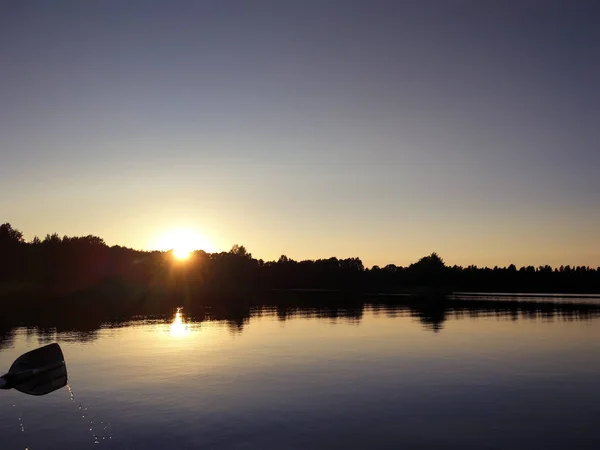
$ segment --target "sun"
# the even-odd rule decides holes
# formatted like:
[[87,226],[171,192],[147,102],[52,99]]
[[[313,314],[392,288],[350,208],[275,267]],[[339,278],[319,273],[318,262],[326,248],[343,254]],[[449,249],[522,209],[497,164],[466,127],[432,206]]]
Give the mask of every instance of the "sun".
[[164,235],[161,240],[159,246],[160,250],[172,250],[174,258],[181,260],[187,259],[194,250],[203,250],[207,252],[214,252],[215,250],[212,242],[195,231],[183,229],[177,229],[169,232]]
[[190,255],[193,249],[189,249],[183,246],[178,248],[173,248],[173,254],[176,259],[182,260],[187,259]]

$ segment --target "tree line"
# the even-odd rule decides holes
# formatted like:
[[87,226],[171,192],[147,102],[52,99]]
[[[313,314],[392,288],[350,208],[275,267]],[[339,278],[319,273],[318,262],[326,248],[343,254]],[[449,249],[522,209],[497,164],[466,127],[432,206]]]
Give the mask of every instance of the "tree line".
[[55,233],[26,242],[21,231],[6,223],[0,226],[0,282],[6,292],[13,293],[18,289],[40,291],[57,295],[113,287],[137,286],[141,289],[157,291],[190,297],[206,293],[241,293],[296,289],[332,290],[362,293],[445,293],[454,291],[576,293],[600,293],[600,268],[562,266],[557,268],[547,266],[518,268],[512,264],[507,267],[448,266],[435,252],[405,267],[393,265],[365,267],[359,258],[336,258],[296,261],[283,254],[276,262],[257,259],[243,246],[236,245],[228,252],[209,253],[195,250],[186,261],[176,261],[171,252],[141,251],[119,246],[108,246],[102,238],[92,235],[76,237],[60,236]]

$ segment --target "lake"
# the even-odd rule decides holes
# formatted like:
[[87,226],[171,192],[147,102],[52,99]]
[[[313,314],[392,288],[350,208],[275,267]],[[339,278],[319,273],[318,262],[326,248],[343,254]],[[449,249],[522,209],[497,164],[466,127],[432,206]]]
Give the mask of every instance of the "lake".
[[171,314],[141,316],[105,322],[93,328],[4,325],[0,333],[0,368],[5,371],[19,354],[50,342],[59,342],[66,358],[70,387],[43,397],[30,397],[14,391],[0,392],[0,447],[4,450],[80,449],[101,447],[116,449],[290,449],[311,448],[496,449],[600,449],[600,321],[600,307],[587,297],[584,305],[535,303],[481,295],[473,301],[455,298],[449,307],[374,298],[348,308],[338,306],[255,306],[243,314],[217,314],[208,308],[201,316],[188,314],[185,306]]

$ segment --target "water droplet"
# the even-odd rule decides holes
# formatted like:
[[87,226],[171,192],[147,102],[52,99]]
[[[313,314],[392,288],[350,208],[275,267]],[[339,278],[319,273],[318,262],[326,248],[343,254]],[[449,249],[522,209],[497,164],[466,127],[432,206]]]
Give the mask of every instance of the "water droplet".
[[70,400],[74,402],[75,401],[75,397],[73,392],[69,384],[67,384],[67,388],[70,395]]

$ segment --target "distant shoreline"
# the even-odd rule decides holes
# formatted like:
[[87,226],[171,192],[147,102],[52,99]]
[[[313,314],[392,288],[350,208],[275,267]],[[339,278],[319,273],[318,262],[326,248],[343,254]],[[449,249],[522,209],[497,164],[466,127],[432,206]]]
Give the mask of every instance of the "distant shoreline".
[[143,252],[116,246],[108,247],[102,238],[92,235],[75,237],[51,235],[25,243],[21,232],[6,224],[0,225],[0,295],[4,299],[29,297],[29,301],[35,303],[40,298],[86,297],[109,301],[109,297],[123,301],[142,298],[154,301],[184,299],[199,301],[203,298],[238,298],[278,290],[313,292],[339,292],[349,295],[412,295],[435,301],[445,295],[477,296],[483,294],[533,298],[545,295],[586,298],[598,298],[600,294],[600,268],[562,266],[555,268],[544,266],[478,268],[474,266],[448,266],[440,256],[434,252],[405,267],[393,265],[366,267],[358,257],[342,258],[332,257],[324,259],[296,261],[284,255],[273,261],[258,260],[242,245],[234,245],[229,252],[211,253],[193,251],[182,258],[174,252]]
[[449,295],[472,296],[485,296],[508,297],[548,297],[581,298],[596,298],[600,299],[600,293],[592,293],[588,294],[582,293],[546,293],[540,292],[540,293],[512,292],[488,292],[482,291],[480,292],[453,292]]

